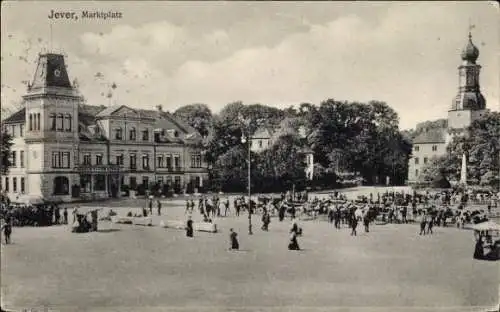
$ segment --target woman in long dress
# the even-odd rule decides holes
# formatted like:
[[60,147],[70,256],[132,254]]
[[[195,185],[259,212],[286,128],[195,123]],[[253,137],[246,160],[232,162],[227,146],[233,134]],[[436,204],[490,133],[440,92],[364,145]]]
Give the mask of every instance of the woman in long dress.
[[230,249],[233,250],[239,250],[239,243],[237,238],[237,234],[231,227],[230,232],[230,239],[231,245]]
[[190,216],[189,215],[186,225],[186,236],[189,237],[193,237],[193,222]]
[[300,250],[300,248],[298,244],[297,237],[297,233],[294,231],[291,232],[290,241],[288,245],[288,250]]

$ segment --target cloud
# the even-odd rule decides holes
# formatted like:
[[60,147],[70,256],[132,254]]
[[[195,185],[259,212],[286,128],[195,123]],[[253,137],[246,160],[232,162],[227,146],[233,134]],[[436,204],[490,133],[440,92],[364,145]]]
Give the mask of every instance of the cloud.
[[[241,100],[247,103],[260,103],[282,107],[307,102],[318,103],[327,98],[355,101],[384,100],[400,114],[402,127],[410,127],[423,120],[444,117],[457,90],[457,67],[460,63],[460,51],[466,42],[466,32],[470,10],[460,9],[458,5],[424,4],[394,4],[370,20],[359,14],[344,15],[326,22],[306,16],[296,16],[304,25],[289,31],[272,28],[286,22],[274,23],[272,18],[254,21],[258,31],[253,31],[248,24],[234,23],[232,28],[209,28],[196,32],[188,26],[161,21],[133,25],[119,25],[101,32],[87,31],[77,35],[80,40],[66,49],[69,75],[78,79],[82,93],[90,104],[108,104],[109,100],[106,96],[112,83],[116,84],[111,102],[152,109],[159,103],[169,110],[195,102],[208,104],[212,110],[217,111],[230,102]],[[483,91],[491,108],[498,107],[498,60],[495,54],[498,48],[498,29],[492,26],[492,20],[483,16],[476,23],[474,39],[481,51],[479,62],[484,66],[481,78]],[[16,60],[21,54],[25,55],[25,41],[31,39],[35,43],[27,55],[31,62],[36,59],[36,54],[46,43],[29,37],[26,32],[18,31],[11,40],[2,39],[2,80],[19,89],[22,81],[32,78],[35,67],[33,63]],[[2,87],[2,104],[18,98],[23,93]],[[263,35],[263,30],[280,35]],[[480,44],[486,40],[486,47]]]

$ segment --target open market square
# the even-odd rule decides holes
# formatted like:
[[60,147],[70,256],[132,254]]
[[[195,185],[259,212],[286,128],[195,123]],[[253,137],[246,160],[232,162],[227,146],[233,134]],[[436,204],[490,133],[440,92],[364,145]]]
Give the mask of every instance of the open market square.
[[[451,311],[484,311],[498,303],[498,262],[473,260],[474,240],[473,231],[452,227],[435,227],[433,235],[419,236],[418,223],[372,225],[368,233],[359,228],[357,236],[352,236],[346,224],[339,229],[322,219],[298,221],[304,233],[299,239],[300,251],[286,250],[292,222],[288,216],[281,222],[273,216],[268,231],[261,230],[260,216],[253,214],[254,232],[250,237],[247,231],[248,220],[245,212],[236,218],[233,208],[226,217],[217,217],[212,221],[218,225],[218,233],[195,232],[191,239],[181,230],[159,227],[163,220],[186,220],[184,200],[171,198],[162,208],[162,216],[153,215],[151,227],[100,221],[98,232],[72,233],[69,225],[14,228],[11,245],[2,245],[2,306],[9,311],[47,307],[51,311],[140,311],[162,309],[178,311],[259,311],[269,309],[281,311],[303,310],[328,311],[347,307],[364,311],[404,310],[408,307],[424,311],[447,308]],[[111,209],[124,217],[131,207],[145,207],[145,199],[123,199],[95,204],[104,207],[98,214],[105,215]],[[229,228],[239,234],[240,250],[229,250]],[[202,218],[196,211],[191,215],[195,223]]]

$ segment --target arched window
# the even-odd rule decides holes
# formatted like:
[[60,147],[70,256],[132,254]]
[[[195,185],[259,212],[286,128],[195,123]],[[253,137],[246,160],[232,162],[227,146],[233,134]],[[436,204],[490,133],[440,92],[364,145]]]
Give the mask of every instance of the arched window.
[[51,115],[50,113],[49,119],[50,117],[50,122],[51,126],[50,130],[55,131],[56,129],[56,114],[52,113]]
[[135,127],[132,127],[129,132],[129,138],[130,140],[134,140],[135,142],[136,138],[136,131]]
[[58,114],[57,119],[58,119],[57,122],[57,130],[59,131],[63,131],[64,129],[64,118],[63,114]]
[[41,121],[40,114],[41,113],[37,113],[36,116],[36,121],[37,119],[36,126],[36,130],[40,130]]
[[69,181],[67,177],[63,176],[58,176],[54,178],[54,195],[69,195]]
[[66,114],[65,118],[66,120],[66,130],[67,132],[71,132],[72,130],[72,116],[70,114]]
[[33,114],[30,114],[29,117],[29,130],[32,131],[33,129]]

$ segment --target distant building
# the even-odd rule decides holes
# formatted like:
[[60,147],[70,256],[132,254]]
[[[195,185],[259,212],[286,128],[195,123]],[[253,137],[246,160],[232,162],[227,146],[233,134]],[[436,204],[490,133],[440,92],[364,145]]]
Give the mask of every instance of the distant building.
[[82,97],[70,82],[63,55],[49,53],[40,55],[33,80],[28,87],[27,94],[23,96],[25,107],[18,111],[2,122],[2,126],[14,137],[11,156],[12,165],[7,175],[1,178],[2,188],[12,199],[22,194],[36,195],[47,199],[68,201],[74,198],[104,198],[120,196],[121,185],[134,187],[140,184],[147,186],[156,182],[168,185],[177,192],[182,192],[187,184],[199,188],[208,177],[207,167],[199,145],[202,139],[197,131],[177,120],[169,113],[156,110],[140,110],[121,105],[107,107],[101,106],[84,105]]
[[[254,134],[251,139],[251,151],[258,153],[262,152],[272,147],[277,141],[281,137],[285,135],[290,134],[294,131],[289,128],[287,124],[286,125],[287,120],[284,120],[281,125],[277,129],[273,129],[265,127],[259,128]],[[300,152],[304,155],[304,160],[306,164],[306,168],[305,170],[307,179],[312,181],[314,174],[314,153],[312,149],[308,147],[304,147],[306,148],[302,148]],[[306,138],[306,132],[304,127],[299,127],[296,134],[303,140],[307,139]]]
[[463,135],[468,127],[485,113],[486,109],[486,101],[480,90],[480,85],[479,80],[481,66],[475,63],[479,56],[479,51],[473,43],[471,34],[469,32],[469,39],[461,54],[462,64],[458,67],[459,75],[459,89],[448,112],[447,127],[432,129],[426,129],[413,140],[413,154],[409,161],[408,183],[413,183],[417,181],[422,172],[423,167],[434,157],[440,156],[446,153],[446,147],[453,137],[457,135]]

